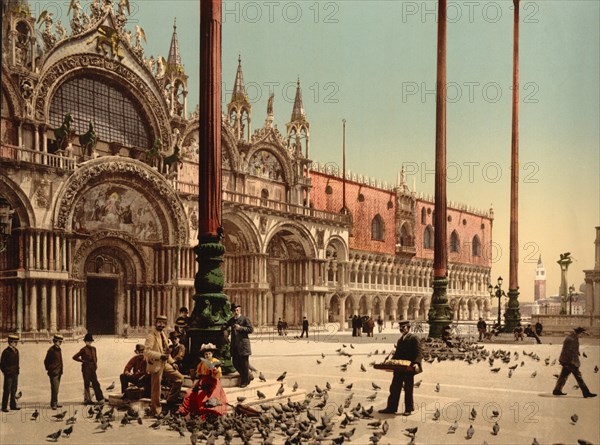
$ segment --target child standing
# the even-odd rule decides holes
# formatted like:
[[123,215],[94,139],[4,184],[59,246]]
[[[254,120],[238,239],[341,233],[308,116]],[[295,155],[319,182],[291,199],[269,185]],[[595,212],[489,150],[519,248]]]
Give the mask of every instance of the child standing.
[[97,357],[96,348],[91,345],[94,340],[91,334],[87,333],[84,338],[85,346],[77,353],[73,356],[73,360],[77,361],[82,363],[82,372],[84,384],[84,404],[87,405],[93,404],[90,393],[89,387],[92,386],[98,403],[104,403],[104,399],[102,391],[96,375],[97,367]]

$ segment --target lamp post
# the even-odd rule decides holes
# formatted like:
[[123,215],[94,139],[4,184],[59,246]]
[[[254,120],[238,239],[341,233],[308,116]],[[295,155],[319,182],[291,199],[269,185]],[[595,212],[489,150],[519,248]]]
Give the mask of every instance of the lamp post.
[[569,315],[572,315],[572,302],[575,301],[576,303],[577,299],[576,292],[575,293],[575,288],[572,284],[568,289],[569,310]]
[[8,201],[4,197],[0,196],[0,253],[7,249],[8,245],[8,239],[10,238],[12,229],[12,218],[14,211],[11,207]]
[[498,277],[496,286],[488,285],[488,289],[490,296],[498,298],[498,326],[501,326],[501,297],[504,296],[506,297],[506,293],[501,288],[503,281],[502,277]]

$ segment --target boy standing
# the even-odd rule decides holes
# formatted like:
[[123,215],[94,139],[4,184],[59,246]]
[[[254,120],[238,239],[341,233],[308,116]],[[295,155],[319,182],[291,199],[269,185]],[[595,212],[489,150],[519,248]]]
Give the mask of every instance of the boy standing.
[[89,405],[93,404],[90,393],[89,387],[92,386],[98,403],[104,403],[104,397],[96,375],[97,367],[97,355],[96,348],[91,345],[94,340],[92,334],[87,333],[84,338],[85,346],[73,356],[73,360],[77,361],[82,363],[82,371],[84,386],[84,405]]

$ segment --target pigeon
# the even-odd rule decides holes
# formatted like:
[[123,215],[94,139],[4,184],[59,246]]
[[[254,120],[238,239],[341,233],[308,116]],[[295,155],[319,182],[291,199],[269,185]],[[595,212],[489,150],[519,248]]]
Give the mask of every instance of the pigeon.
[[346,390],[351,390],[353,386],[353,383],[349,383],[351,384],[346,385]]
[[540,445],[536,438],[534,436],[532,443],[532,445]]
[[58,421],[59,421],[63,420],[67,413],[66,409],[65,411],[62,412],[54,415],[52,416],[51,417]]
[[115,383],[114,381],[105,389],[108,391],[112,391],[115,387]]
[[491,372],[497,373],[499,372],[501,368],[497,367],[498,368],[493,368],[492,367]]
[[419,388],[421,386],[422,380],[418,380],[420,381],[414,383],[413,387],[415,388]]
[[362,372],[366,372],[367,371],[363,364],[361,364],[360,369]]
[[575,425],[576,424],[578,420],[578,416],[577,414],[573,414],[570,418],[572,423],[572,425]]
[[498,423],[496,422],[495,422],[492,428],[492,435],[496,436],[497,435],[498,435],[500,428]]
[[439,409],[436,408],[436,410],[432,418],[432,420],[436,421],[439,420],[441,414]]
[[577,441],[579,445],[593,445],[593,443],[588,441],[584,439],[578,439]]
[[95,428],[97,429],[101,429],[102,431],[103,432],[107,432],[105,431],[109,428],[112,428],[112,424],[108,421],[102,421],[100,425]]
[[410,437],[415,437],[418,430],[418,427],[410,427],[412,428],[407,428],[405,429],[406,433],[405,434]]
[[328,382],[327,381],[325,386],[327,390],[331,390],[332,388],[330,383]]
[[583,357],[587,358],[588,357],[586,353],[584,351],[582,354]]
[[537,376],[537,371],[534,371],[531,375],[531,376],[529,377],[534,378]]
[[510,371],[509,369],[508,377],[511,378],[513,374],[512,368]]
[[62,429],[59,429],[57,432],[50,434],[46,436],[48,440],[55,442],[57,442],[57,441],[60,436],[62,432]]
[[281,385],[277,391],[276,394],[276,396],[281,396],[284,392],[284,386],[282,382]]
[[287,371],[284,371],[277,379],[278,382],[282,382],[286,377],[287,373]]
[[266,398],[266,395],[259,390],[257,390],[257,395],[259,399],[263,399]]
[[65,437],[70,437],[70,435],[73,431],[73,426],[72,424],[69,428],[65,429],[62,433]]
[[377,396],[377,392],[375,392],[375,393],[371,395],[366,397],[366,399],[370,401],[374,401],[375,400]]
[[319,365],[323,362],[317,359],[316,361],[318,365]]
[[293,393],[294,392],[297,391],[297,390],[299,386],[297,382],[295,382],[292,388]]
[[138,417],[137,421],[139,425],[143,425],[143,421],[141,417]]
[[475,431],[472,425],[471,424],[467,430],[466,435],[466,439],[471,439],[473,436]]
[[15,400],[19,400],[22,396],[22,391],[19,390],[15,395]]
[[455,420],[449,427],[447,433],[449,434],[453,434],[458,428],[458,422]]
[[353,349],[354,349],[354,348],[353,344],[350,344],[350,348]]
[[90,406],[87,412],[87,417],[89,418],[93,417],[94,413],[94,408]]
[[599,367],[596,365],[594,368],[594,373],[598,373],[599,371]]
[[259,372],[259,380],[262,382],[266,382],[266,379],[264,375],[261,370],[261,372]]
[[516,364],[514,365],[509,367],[510,370],[514,370],[519,366]]
[[470,420],[473,421],[475,420],[477,416],[477,412],[474,407],[473,407],[470,413]]
[[243,396],[239,396],[238,395],[237,400],[239,403],[243,403],[246,399],[247,398]]
[[35,410],[32,414],[30,420],[36,421],[39,416],[39,412],[36,408]]
[[440,384],[438,383],[436,383],[435,392],[440,392]]
[[372,385],[373,389],[378,390],[382,389],[381,388],[380,386],[373,382],[372,381]]
[[159,429],[161,422],[160,420],[157,420],[148,427],[155,429]]
[[341,377],[343,378],[340,378],[340,383],[343,384],[345,383],[345,378]]
[[74,415],[66,420],[66,424],[69,425],[74,424],[76,422],[77,418],[77,410],[75,410],[74,413]]
[[493,410],[492,413],[492,418],[496,418],[499,417],[500,413],[499,411],[495,410]]

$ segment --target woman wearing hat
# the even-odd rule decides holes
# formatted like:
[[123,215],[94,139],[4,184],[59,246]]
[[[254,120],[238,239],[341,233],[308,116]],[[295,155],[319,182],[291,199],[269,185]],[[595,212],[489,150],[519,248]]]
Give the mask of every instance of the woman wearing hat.
[[220,382],[220,378],[222,377],[221,362],[213,356],[217,346],[211,343],[201,345],[200,353],[204,356],[197,367],[196,374],[198,380],[192,388],[186,395],[182,404],[178,411],[179,414],[186,415],[193,413],[198,414],[204,418],[212,416],[219,416],[226,415],[228,408],[226,395]]
[[91,384],[94,391],[96,399],[99,403],[104,403],[104,399],[102,391],[96,375],[97,367],[97,355],[96,348],[91,344],[94,340],[92,334],[88,333],[84,336],[85,346],[73,356],[73,360],[77,361],[82,363],[82,371],[84,387],[84,405],[88,405],[93,404],[89,389]]

